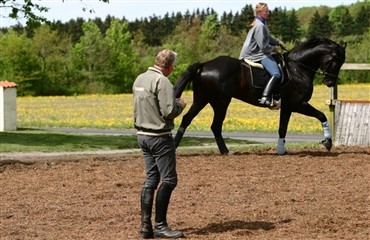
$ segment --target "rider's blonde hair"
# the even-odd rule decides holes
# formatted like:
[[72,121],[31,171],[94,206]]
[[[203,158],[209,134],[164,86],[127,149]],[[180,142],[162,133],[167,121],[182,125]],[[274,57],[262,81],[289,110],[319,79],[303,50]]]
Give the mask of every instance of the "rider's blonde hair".
[[[266,7],[268,7],[267,3],[261,3],[263,2],[259,3],[255,6],[254,12],[254,16],[257,17],[259,13],[259,12],[263,11]],[[255,23],[255,20],[248,26],[253,27]]]

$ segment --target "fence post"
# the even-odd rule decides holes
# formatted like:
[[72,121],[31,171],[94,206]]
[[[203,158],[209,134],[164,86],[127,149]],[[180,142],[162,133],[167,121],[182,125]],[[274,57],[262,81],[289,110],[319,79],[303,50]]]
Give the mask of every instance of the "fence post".
[[329,121],[331,129],[331,133],[333,142],[335,141],[335,109],[336,101],[338,98],[338,89],[336,84],[335,86],[330,88],[329,93],[330,97],[329,102],[329,110],[330,112]]
[[16,100],[16,86],[17,86],[14,82],[4,81],[0,81],[0,132],[7,131],[15,131],[17,128],[17,121]]

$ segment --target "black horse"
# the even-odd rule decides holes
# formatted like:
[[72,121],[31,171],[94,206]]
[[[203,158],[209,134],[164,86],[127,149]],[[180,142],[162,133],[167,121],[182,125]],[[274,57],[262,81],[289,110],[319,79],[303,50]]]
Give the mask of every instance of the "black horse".
[[[190,65],[175,84],[175,96],[179,98],[189,82],[193,81],[193,103],[188,112],[183,116],[181,124],[176,134],[175,139],[176,146],[178,146],[184,134],[186,129],[197,114],[209,103],[215,112],[211,128],[221,154],[230,153],[225,144],[222,134],[222,127],[231,98],[235,98],[258,107],[258,99],[262,96],[263,86],[258,87],[258,81],[266,81],[269,77],[266,71],[252,67],[243,61],[227,56],[221,56],[203,63],[197,63]],[[320,68],[323,75],[323,83],[329,87],[333,87],[337,82],[339,71],[345,60],[345,45],[340,45],[331,40],[319,37],[315,37],[282,54],[277,55],[282,66],[282,70],[286,84],[277,89],[274,94],[280,97],[281,102],[278,145],[277,150],[279,155],[285,154],[285,139],[289,122],[292,112],[296,112],[308,116],[317,118],[321,122],[325,138],[322,142],[329,152],[332,146],[330,128],[326,116],[308,103],[313,93],[313,80]]]

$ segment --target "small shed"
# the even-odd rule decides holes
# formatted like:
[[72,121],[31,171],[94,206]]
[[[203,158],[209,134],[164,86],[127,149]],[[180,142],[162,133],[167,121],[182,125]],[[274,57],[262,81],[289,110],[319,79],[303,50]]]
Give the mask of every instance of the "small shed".
[[17,94],[16,90],[17,84],[13,82],[5,81],[0,81],[0,131],[13,131],[17,130],[17,115],[16,98]]
[[341,101],[337,100],[335,106],[335,145],[358,146],[370,146],[370,101],[342,100]]

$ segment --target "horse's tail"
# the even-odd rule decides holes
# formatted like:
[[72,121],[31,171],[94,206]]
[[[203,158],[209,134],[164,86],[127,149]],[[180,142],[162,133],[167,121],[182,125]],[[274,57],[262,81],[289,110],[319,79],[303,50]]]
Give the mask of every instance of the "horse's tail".
[[204,65],[198,62],[189,66],[186,70],[179,78],[174,87],[175,94],[176,98],[180,98],[182,93],[186,87],[200,71],[200,69]]

